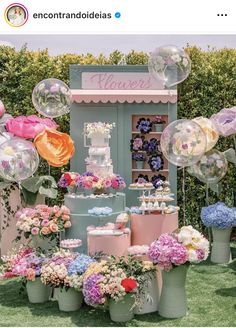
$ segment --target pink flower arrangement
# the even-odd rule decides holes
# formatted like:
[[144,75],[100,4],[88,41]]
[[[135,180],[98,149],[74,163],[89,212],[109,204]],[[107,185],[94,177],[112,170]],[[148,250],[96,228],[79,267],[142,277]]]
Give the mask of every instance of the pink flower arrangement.
[[24,234],[27,239],[30,235],[37,236],[42,238],[47,237],[53,238],[60,232],[64,231],[66,229],[71,227],[70,216],[70,210],[64,205],[60,207],[58,206],[50,207],[46,205],[37,205],[34,209],[28,208],[24,208],[20,210],[16,213],[16,220],[17,218],[16,226],[19,231],[24,233]]
[[41,269],[42,265],[45,260],[45,258],[42,254],[38,253],[34,249],[23,246],[18,250],[13,249],[7,256],[3,256],[2,259],[3,263],[1,267],[1,273],[0,277],[7,279],[15,277],[21,277],[30,280],[34,281],[36,277],[40,277],[41,273]]
[[124,189],[126,186],[124,179],[119,175],[113,175],[109,177],[105,178],[101,178],[90,172],[85,172],[84,174],[80,175],[76,178],[76,186],[80,189],[84,189],[88,190],[95,189],[105,189],[112,188],[117,190],[120,189]]
[[72,172],[66,172],[64,173],[63,173],[58,183],[58,186],[63,187],[61,188],[75,187],[76,185],[77,180],[81,177],[80,176],[78,173]]
[[35,115],[32,115],[28,116],[19,116],[15,118],[10,118],[6,123],[6,128],[8,132],[10,132],[19,137],[29,139],[27,138],[31,138],[34,139],[36,136],[47,128],[52,129],[57,129],[58,125],[52,119],[46,118],[41,118]]
[[204,260],[208,257],[209,251],[209,242],[201,233],[196,230],[191,226],[187,226],[181,228],[178,233],[169,234],[165,234],[161,235],[159,239],[153,242],[150,246],[148,251],[148,255],[150,259],[154,264],[158,264],[161,268],[169,272],[173,267],[185,264],[186,263],[198,263]]
[[3,103],[0,99],[0,119],[5,113],[5,108]]

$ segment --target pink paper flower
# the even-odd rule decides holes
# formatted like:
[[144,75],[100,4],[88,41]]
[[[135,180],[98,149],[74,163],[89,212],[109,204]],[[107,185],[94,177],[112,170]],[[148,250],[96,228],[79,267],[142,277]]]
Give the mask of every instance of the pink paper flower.
[[225,137],[235,134],[236,134],[236,107],[231,107],[233,108],[225,108],[223,109],[219,112],[218,113],[211,116],[210,120],[213,121],[220,135],[224,136]]
[[0,118],[4,115],[5,111],[5,109],[4,105],[0,99]]
[[45,128],[55,129],[59,126],[52,119],[46,118],[41,118],[35,115],[31,115],[29,116],[19,116],[15,118],[10,118],[6,123],[6,128],[8,132],[10,132],[19,137],[26,138],[30,138],[34,139],[38,134],[45,130]]

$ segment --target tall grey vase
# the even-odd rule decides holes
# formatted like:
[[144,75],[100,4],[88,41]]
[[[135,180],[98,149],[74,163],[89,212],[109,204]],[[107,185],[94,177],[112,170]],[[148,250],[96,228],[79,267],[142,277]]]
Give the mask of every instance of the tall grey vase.
[[190,265],[181,265],[174,268],[168,272],[162,271],[163,284],[162,289],[159,306],[159,312],[160,316],[167,318],[179,318],[185,316],[187,312],[187,300],[185,287],[187,271]]
[[223,229],[219,229],[215,227],[212,227],[213,241],[211,255],[211,262],[219,264],[225,264],[230,262],[231,260],[230,240],[230,236],[232,231],[232,228]]

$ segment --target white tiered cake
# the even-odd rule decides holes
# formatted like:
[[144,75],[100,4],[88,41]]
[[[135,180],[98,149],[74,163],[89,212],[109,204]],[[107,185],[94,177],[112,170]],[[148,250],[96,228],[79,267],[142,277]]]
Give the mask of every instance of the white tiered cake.
[[[116,125],[112,124],[99,122],[93,123],[85,123],[84,136],[85,134],[85,146],[88,147],[88,158],[85,159],[87,173],[80,176],[85,178],[89,177],[89,172],[93,173],[98,179],[105,180],[118,179],[120,186],[114,186],[113,190],[116,189],[115,193],[85,195],[80,193],[75,195],[67,194],[65,196],[65,205],[71,210],[71,217],[72,227],[66,230],[66,238],[69,239],[79,238],[83,242],[79,252],[87,252],[87,227],[92,226],[96,227],[105,225],[109,222],[115,223],[118,215],[126,213],[126,201],[124,193],[119,191],[125,187],[125,184],[123,178],[113,173],[113,168],[112,161],[110,157],[110,146],[109,148],[110,131]],[[112,209],[112,213],[108,216],[104,215],[100,217],[95,215],[90,214],[91,210],[96,208],[108,208]],[[121,188],[121,180],[123,180],[123,188]]]
[[85,136],[90,139],[90,144],[88,153],[89,157],[85,160],[87,165],[86,166],[86,170],[102,178],[107,178],[113,174],[113,168],[112,161],[110,157],[110,146],[109,148],[110,130],[116,125],[112,124],[99,122],[94,122],[96,123],[91,123],[85,124]]

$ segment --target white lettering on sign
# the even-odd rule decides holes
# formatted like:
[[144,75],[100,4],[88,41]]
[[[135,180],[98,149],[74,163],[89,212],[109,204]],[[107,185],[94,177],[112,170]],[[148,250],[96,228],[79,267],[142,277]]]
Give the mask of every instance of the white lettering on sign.
[[163,83],[155,80],[149,73],[135,72],[130,73],[116,72],[98,72],[94,73],[82,72],[82,89],[103,90],[146,90],[159,89],[163,89]]

